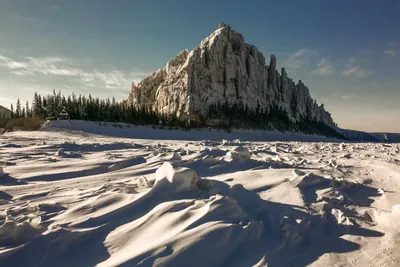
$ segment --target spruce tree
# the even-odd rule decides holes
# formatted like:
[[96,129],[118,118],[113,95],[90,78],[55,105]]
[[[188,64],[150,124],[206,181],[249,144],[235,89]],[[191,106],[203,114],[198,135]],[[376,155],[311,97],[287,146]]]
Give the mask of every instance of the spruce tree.
[[22,113],[20,100],[18,97],[16,107],[16,114],[15,114],[17,118],[21,117]]
[[48,111],[48,106],[47,102],[48,103],[46,98],[44,97],[42,97],[42,102],[41,117],[44,118],[48,117],[49,116]]
[[11,114],[11,118],[14,118],[15,117],[14,108],[13,104],[11,104],[10,108]]
[[35,92],[34,94],[34,98],[32,104],[32,116],[39,117],[43,117],[42,104],[41,96]]
[[30,108],[29,103],[30,102],[26,101],[25,112],[26,110],[26,117],[31,117],[31,112]]

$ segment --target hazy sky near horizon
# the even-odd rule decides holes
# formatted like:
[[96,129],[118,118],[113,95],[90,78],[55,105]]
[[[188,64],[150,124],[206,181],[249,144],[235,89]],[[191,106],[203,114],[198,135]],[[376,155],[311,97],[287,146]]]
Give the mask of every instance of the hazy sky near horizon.
[[323,103],[340,127],[370,131],[400,132],[400,0],[347,0],[325,1],[318,0],[300,1],[296,0],[278,1],[218,1],[148,0],[144,1],[124,0],[65,0],[0,0],[0,105],[8,107],[18,99],[31,100],[34,91],[41,93],[51,92],[53,88],[67,94],[74,92],[102,97],[115,97],[119,100],[127,98],[132,81],[139,81],[158,68],[164,67],[169,59],[185,48],[192,49],[204,38],[216,29],[219,21],[229,23],[233,29],[242,33],[247,43],[254,44],[268,59],[271,54],[276,54],[278,67],[285,67],[289,76],[295,80],[301,79],[310,89],[311,95],[319,103]]

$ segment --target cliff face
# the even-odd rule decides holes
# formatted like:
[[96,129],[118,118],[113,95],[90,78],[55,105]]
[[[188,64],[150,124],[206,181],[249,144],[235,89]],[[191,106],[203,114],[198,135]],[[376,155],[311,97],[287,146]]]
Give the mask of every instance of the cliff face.
[[265,110],[269,110],[273,108],[279,108],[285,111],[290,121],[296,122],[305,118],[335,127],[330,113],[325,110],[323,105],[318,105],[311,97],[308,88],[300,81],[296,84],[292,79],[288,78],[286,71],[283,67],[280,74],[276,69],[276,58],[272,55],[268,66],[265,62],[265,58],[255,46],[245,43],[242,35],[234,31],[228,26],[222,26],[205,39],[191,51],[185,50],[181,52],[167,63],[166,67],[153,73],[137,85],[133,85],[128,101],[139,107],[147,106],[156,111],[168,114],[174,114],[180,117],[192,117],[202,113],[206,113],[210,104],[219,103],[238,104],[247,105],[250,110],[256,109],[258,105]]

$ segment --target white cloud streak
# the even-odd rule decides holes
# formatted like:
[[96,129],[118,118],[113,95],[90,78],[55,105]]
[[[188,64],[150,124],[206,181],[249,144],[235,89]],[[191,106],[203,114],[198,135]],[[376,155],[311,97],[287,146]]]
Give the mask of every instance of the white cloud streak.
[[314,75],[325,76],[329,76],[332,72],[333,74],[333,67],[331,63],[329,62],[327,58],[322,58],[317,65],[317,68],[311,72]]
[[384,51],[384,54],[386,54],[393,57],[396,57],[397,53],[397,50],[395,49],[388,49]]
[[348,67],[341,73],[345,76],[354,76],[360,78],[365,78],[374,74],[374,71],[362,68],[363,67],[357,66],[350,66]]
[[74,64],[74,60],[60,57],[43,57],[39,58],[31,57],[26,57],[22,60],[15,60],[6,56],[0,55],[0,66],[9,70],[12,74],[20,76],[36,76],[40,75],[53,76],[60,76],[78,78],[82,84],[96,86],[102,85],[107,89],[113,89],[117,88],[122,89],[127,87],[133,81],[137,82],[139,80],[147,76],[147,73],[139,72],[127,72],[113,69],[106,71],[101,71],[94,69],[89,71],[81,68],[77,68],[72,66]]
[[342,99],[347,100],[349,100],[353,98],[353,95],[349,94],[351,95],[342,95]]
[[297,69],[301,68],[305,66],[310,62],[311,58],[317,54],[317,52],[313,50],[307,49],[301,49],[289,56],[289,57],[284,63],[283,65],[287,68]]
[[348,59],[348,63],[346,67],[342,72],[342,76],[348,76],[360,78],[365,78],[374,74],[374,71],[370,69],[365,68],[361,66],[361,60],[354,56],[353,56]]
[[10,58],[0,55],[0,66],[3,67],[7,68],[11,70],[18,69],[20,69],[28,67],[28,65],[24,62],[15,61]]

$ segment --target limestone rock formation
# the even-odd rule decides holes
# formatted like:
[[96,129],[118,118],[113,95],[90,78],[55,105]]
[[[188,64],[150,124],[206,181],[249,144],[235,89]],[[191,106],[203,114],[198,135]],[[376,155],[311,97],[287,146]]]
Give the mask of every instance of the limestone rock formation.
[[191,51],[185,50],[181,52],[167,63],[166,67],[158,70],[142,81],[138,85],[133,84],[128,101],[138,107],[146,107],[163,114],[173,114],[180,118],[196,117],[201,114],[205,114],[211,104],[220,103],[236,104],[246,106],[251,110],[261,107],[265,111],[278,108],[286,113],[290,121],[295,123],[304,119],[321,122],[335,129],[336,125],[332,119],[330,113],[325,110],[323,105],[319,105],[311,97],[308,88],[300,80],[297,84],[289,77],[283,67],[280,74],[276,69],[276,57],[272,55],[268,66],[263,55],[255,46],[245,43],[243,36],[225,24],[220,24],[219,28],[205,39]]

